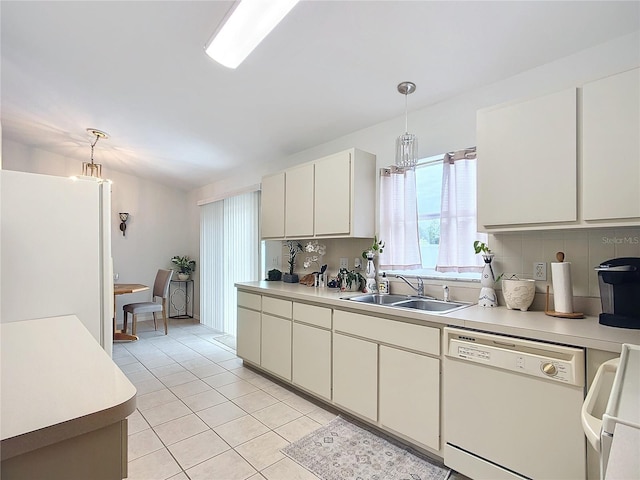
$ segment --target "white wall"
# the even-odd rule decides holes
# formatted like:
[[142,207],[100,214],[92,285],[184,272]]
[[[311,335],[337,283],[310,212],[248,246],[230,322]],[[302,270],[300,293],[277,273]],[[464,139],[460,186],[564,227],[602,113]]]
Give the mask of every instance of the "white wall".
[[[175,255],[185,255],[196,256],[197,248],[191,251],[193,227],[188,220],[189,211],[186,192],[109,169],[103,166],[103,177],[112,179],[112,251],[114,271],[119,273],[119,283],[141,283],[152,286],[158,268],[172,268],[170,258]],[[77,175],[81,170],[81,165],[78,161],[26,146],[12,141],[4,140],[2,144],[2,169],[61,176]],[[124,295],[117,298],[116,311],[118,319],[122,320],[122,304],[127,303],[151,300],[150,291],[136,294]],[[127,212],[130,214],[125,237],[119,230],[119,212]],[[197,271],[194,276],[197,280]]]
[[[474,145],[476,141],[476,113],[478,109],[519,99],[537,96],[573,86],[579,86],[589,81],[640,66],[640,33],[636,32],[562,59],[421,110],[409,112],[409,131],[416,134],[419,140],[420,156],[425,157]],[[513,236],[495,236],[490,239],[490,246],[497,252],[496,261],[497,270],[532,275],[531,260],[554,262],[556,248],[561,249],[576,263],[574,278],[577,295],[598,296],[593,268],[598,261],[623,255],[640,256],[640,246],[605,244],[601,237],[640,237],[639,229],[622,229],[613,231],[588,230],[584,232],[524,233]],[[394,163],[395,138],[404,131],[404,116],[367,128],[282,159],[268,159],[262,172],[244,172],[224,179],[192,192],[195,200],[213,196],[259,182],[262,175],[276,172],[288,167],[353,147],[376,154],[378,168]],[[359,247],[349,239],[340,242],[339,252],[331,255],[352,258],[359,255]],[[420,89],[420,78],[411,78]],[[461,69],[458,74],[474,75]],[[434,72],[434,75],[445,75],[447,72]],[[269,261],[266,269],[273,268]],[[499,189],[499,178],[495,186]],[[545,284],[538,284],[540,290]]]

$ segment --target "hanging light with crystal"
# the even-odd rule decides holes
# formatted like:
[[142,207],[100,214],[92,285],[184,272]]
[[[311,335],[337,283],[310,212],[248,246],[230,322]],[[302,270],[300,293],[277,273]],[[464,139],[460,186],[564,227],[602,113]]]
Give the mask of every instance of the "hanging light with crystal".
[[405,133],[396,138],[396,157],[395,162],[397,167],[408,169],[414,169],[418,160],[418,144],[416,135],[408,133],[408,121],[407,100],[407,96],[416,90],[416,85],[411,82],[402,82],[397,87],[398,91],[405,96]]
[[100,138],[109,139],[108,134],[102,131],[88,127],[87,132],[96,137],[94,142],[91,145],[91,162],[83,162],[82,169],[82,176],[88,176],[98,178],[102,178],[101,170],[102,166],[101,164],[94,163],[94,159],[93,156],[94,152],[94,148]]

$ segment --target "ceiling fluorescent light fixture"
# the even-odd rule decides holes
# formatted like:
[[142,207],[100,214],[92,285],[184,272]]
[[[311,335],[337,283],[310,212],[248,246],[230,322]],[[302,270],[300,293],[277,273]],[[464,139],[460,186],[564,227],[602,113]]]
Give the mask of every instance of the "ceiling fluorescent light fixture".
[[239,66],[242,62],[288,13],[300,0],[241,0],[236,5],[213,36],[206,48],[206,54],[222,65],[233,69]]

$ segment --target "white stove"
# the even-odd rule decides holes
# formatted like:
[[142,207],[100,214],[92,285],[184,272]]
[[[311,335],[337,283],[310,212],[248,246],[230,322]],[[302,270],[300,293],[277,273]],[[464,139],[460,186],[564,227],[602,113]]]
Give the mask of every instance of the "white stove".
[[[601,479],[632,478],[640,478],[640,463],[638,455],[640,448],[640,346],[623,344],[620,359],[613,359],[601,365],[597,372],[582,409],[582,422],[587,439],[600,454],[600,465]],[[595,405],[598,397],[608,394],[604,391],[610,383],[605,377],[615,375],[609,392],[607,405],[601,419],[594,416]]]

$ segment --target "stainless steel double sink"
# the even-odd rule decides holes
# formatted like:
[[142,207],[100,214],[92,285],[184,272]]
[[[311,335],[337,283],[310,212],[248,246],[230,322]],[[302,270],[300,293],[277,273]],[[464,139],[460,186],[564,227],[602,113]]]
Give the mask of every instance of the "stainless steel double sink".
[[352,301],[369,304],[382,305],[397,308],[403,308],[428,312],[439,314],[444,314],[472,305],[469,303],[451,301],[447,302],[430,298],[405,295],[389,294],[365,294],[348,297],[342,297],[342,299]]

